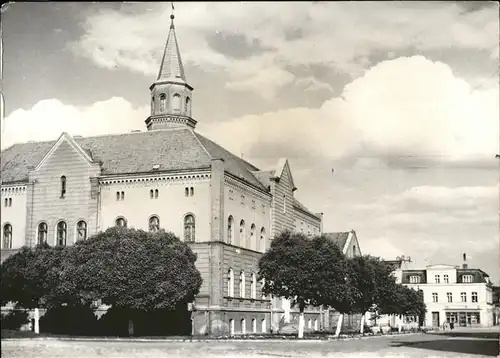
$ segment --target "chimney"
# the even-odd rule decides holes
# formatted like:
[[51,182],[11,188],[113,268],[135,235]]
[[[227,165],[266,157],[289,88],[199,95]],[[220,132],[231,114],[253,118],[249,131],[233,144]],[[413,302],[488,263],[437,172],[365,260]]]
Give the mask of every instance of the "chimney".
[[468,267],[466,259],[466,253],[463,253],[463,263],[462,267],[463,269],[467,269]]

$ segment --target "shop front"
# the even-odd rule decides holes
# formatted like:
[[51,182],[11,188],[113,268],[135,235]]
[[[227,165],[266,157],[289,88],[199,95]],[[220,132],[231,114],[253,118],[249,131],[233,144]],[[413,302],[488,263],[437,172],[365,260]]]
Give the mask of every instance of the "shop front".
[[480,316],[480,310],[448,310],[445,312],[446,316],[446,323],[453,323],[457,327],[476,327],[481,325]]

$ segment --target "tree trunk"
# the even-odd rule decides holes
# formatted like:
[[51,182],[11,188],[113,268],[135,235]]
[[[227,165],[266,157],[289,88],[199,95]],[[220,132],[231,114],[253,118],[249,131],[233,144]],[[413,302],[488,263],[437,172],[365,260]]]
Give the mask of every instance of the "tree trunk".
[[304,332],[304,323],[305,325],[304,318],[304,313],[305,305],[304,303],[300,303],[299,306],[299,321],[298,338],[301,339],[303,338]]
[[402,327],[402,317],[400,314],[398,317],[398,333],[401,333]]
[[335,337],[338,338],[340,334],[343,321],[343,314],[339,314],[339,316],[336,329]]
[[366,313],[363,313],[361,317],[360,332],[362,336],[364,334],[364,330],[365,320]]
[[34,313],[34,332],[37,334],[39,334],[39,309],[37,308],[35,308]]
[[129,319],[128,326],[128,332],[129,336],[133,336],[134,334],[134,324],[132,319]]

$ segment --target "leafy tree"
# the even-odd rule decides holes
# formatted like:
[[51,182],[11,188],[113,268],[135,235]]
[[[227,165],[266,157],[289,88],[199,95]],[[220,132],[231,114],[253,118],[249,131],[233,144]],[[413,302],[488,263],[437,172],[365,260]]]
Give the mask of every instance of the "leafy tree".
[[393,314],[399,316],[418,316],[420,321],[427,311],[426,306],[423,300],[423,294],[420,292],[400,284],[396,284],[393,291],[389,294],[385,296],[378,306],[379,312],[383,314]]
[[259,262],[259,279],[264,279],[264,285],[263,290],[264,294],[268,294],[292,300],[292,306],[298,305],[300,313],[299,320],[299,338],[303,338],[304,322],[304,310],[306,305],[319,306],[346,301],[345,294],[349,291],[345,281],[345,266],[343,256],[337,246],[330,240],[323,236],[310,239],[302,234],[284,231],[273,240],[269,249],[261,258]]
[[86,305],[99,301],[114,308],[119,308],[126,312],[132,322],[136,311],[148,312],[159,309],[174,309],[191,302],[199,291],[202,281],[201,275],[195,266],[196,256],[187,244],[180,241],[174,234],[163,231],[153,233],[132,229],[113,227],[85,241],[78,242],[69,251],[62,268],[61,277],[64,284],[59,286],[58,298],[75,305]]
[[50,247],[47,243],[34,248],[24,247],[20,249],[17,253],[7,258],[1,265],[1,287],[2,291],[1,300],[2,306],[9,302],[16,302],[22,307],[31,309],[50,305],[49,300],[60,283],[59,274],[64,254],[65,248],[57,247]]
[[362,334],[364,330],[364,321],[366,313],[379,303],[392,296],[395,288],[395,277],[391,274],[392,270],[389,266],[378,258],[367,255],[350,258],[348,261],[350,268],[350,284],[355,287],[356,293],[352,307],[353,312],[362,314],[361,325],[360,329]]

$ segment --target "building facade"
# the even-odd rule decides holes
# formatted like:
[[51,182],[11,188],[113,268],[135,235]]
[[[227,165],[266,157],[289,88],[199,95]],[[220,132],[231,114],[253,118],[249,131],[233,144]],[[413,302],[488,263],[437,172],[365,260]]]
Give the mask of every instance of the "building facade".
[[25,245],[32,246],[44,242],[54,245],[71,245],[115,225],[153,231],[161,228],[172,232],[189,244],[198,257],[196,264],[203,277],[202,287],[193,305],[193,329],[195,334],[248,333],[267,332],[281,321],[289,304],[282,299],[265,297],[261,294],[261,283],[257,281],[258,261],[272,239],[283,230],[296,230],[311,235],[322,233],[322,214],[312,212],[295,198],[296,188],[288,159],[278,159],[275,167],[263,171],[196,132],[196,120],[192,117],[193,87],[187,82],[174,27],[173,16],[158,76],[150,88],[151,100],[151,114],[145,121],[147,130],[115,135],[80,137],[63,133],[54,141],[16,144],[1,152],[1,187],[2,261]]
[[414,270],[404,270],[400,269],[395,272],[398,282],[416,290],[422,290],[424,297],[424,301],[427,307],[427,311],[424,324],[428,327],[437,328],[442,327],[445,322],[454,323],[454,327],[489,327],[494,324],[493,287],[488,275],[483,271],[479,269],[468,268],[467,264],[463,264],[462,267],[450,265],[434,265],[428,266],[424,269]]

